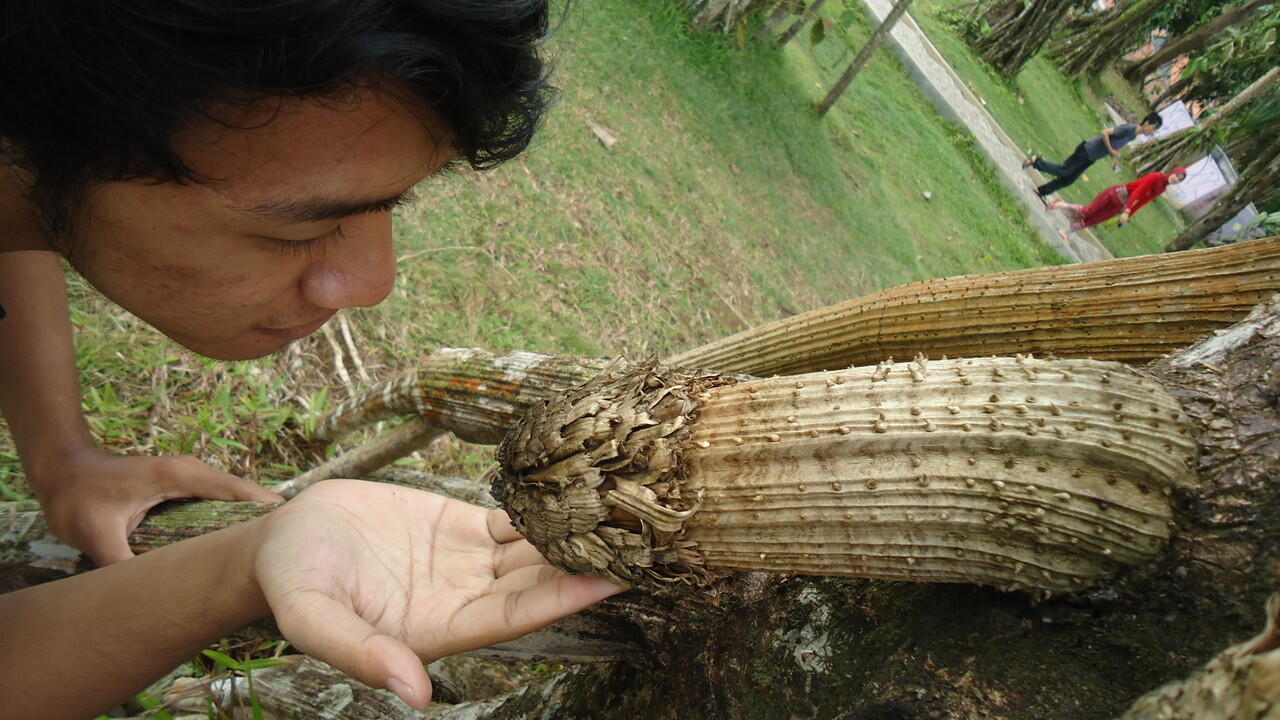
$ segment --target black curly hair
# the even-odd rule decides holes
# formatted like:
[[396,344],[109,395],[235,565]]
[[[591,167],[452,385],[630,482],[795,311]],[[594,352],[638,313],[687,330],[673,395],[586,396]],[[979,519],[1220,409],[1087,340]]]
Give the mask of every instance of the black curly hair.
[[547,0],[76,0],[7,0],[0,5],[0,152],[6,162],[28,176],[30,199],[51,235],[67,231],[84,189],[93,183],[144,178],[164,182],[201,182],[171,146],[175,131],[219,105],[260,102],[266,98],[326,98],[386,82],[413,92],[442,117],[454,135],[459,155],[478,170],[512,159],[526,148],[553,94],[538,46],[548,27]]

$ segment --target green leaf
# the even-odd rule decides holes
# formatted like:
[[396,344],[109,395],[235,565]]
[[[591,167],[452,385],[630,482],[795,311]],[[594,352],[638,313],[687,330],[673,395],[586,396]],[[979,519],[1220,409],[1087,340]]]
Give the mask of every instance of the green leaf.
[[826,33],[825,20],[820,20],[815,22],[811,28],[810,38],[811,44],[815,45],[821,43],[825,38]]
[[231,438],[217,437],[212,437],[209,441],[213,444],[224,447],[229,447],[244,451],[248,451],[250,449],[242,443]]
[[173,720],[173,716],[163,709],[163,702],[150,693],[143,691],[135,696],[135,700],[144,710],[155,711],[148,716],[154,720]]
[[217,665],[225,670],[242,670],[240,662],[221,652],[209,649],[205,649],[201,653],[216,663]]
[[243,668],[250,670],[255,670],[278,666],[284,664],[285,660],[281,658],[268,657],[270,658],[260,658],[249,661],[242,664]]

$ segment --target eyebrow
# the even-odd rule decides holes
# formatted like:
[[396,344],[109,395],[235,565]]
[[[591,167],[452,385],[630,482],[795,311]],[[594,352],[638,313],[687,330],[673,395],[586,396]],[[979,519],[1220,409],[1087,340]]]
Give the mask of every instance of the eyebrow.
[[[239,208],[243,211],[270,220],[295,223],[310,223],[328,221],[372,213],[385,212],[415,198],[414,186],[395,195],[369,200],[350,200],[342,198],[316,197],[275,199],[257,205]],[[452,172],[457,162],[450,161],[432,172],[425,180]]]

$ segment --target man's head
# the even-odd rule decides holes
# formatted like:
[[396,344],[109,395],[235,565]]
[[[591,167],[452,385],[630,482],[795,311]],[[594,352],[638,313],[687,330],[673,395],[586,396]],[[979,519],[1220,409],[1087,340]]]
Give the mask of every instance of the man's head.
[[103,293],[191,349],[217,358],[262,356],[315,329],[340,307],[372,305],[386,296],[394,277],[389,210],[415,183],[460,159],[480,169],[509,159],[525,149],[547,103],[546,69],[535,48],[546,29],[546,0],[276,0],[270,3],[235,3],[224,0],[125,0],[64,3],[29,0],[0,7],[0,146],[11,173],[0,179],[0,193],[19,188],[43,234]]
[[1138,130],[1141,134],[1150,135],[1157,131],[1163,125],[1163,118],[1157,113],[1153,112],[1146,116],[1139,125]]
[[1187,168],[1179,166],[1171,170],[1167,176],[1167,184],[1177,184],[1185,180],[1187,173]]

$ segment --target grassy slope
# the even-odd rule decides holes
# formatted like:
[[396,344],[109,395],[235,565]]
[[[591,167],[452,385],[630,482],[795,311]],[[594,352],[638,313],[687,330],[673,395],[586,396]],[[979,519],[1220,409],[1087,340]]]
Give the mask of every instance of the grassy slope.
[[[687,31],[687,12],[674,0],[576,2],[552,44],[563,94],[533,150],[519,160],[488,174],[466,173],[432,182],[396,222],[402,278],[388,303],[351,314],[363,360],[373,377],[386,377],[441,345],[595,354],[665,355],[765,321],[918,279],[1058,262],[975,153],[970,139],[936,114],[889,53],[881,51],[827,118],[817,119],[812,110],[871,29],[864,19],[846,44],[832,38],[814,48],[802,36],[781,52],[766,44],[738,49],[730,37]],[[331,346],[320,336],[298,343],[280,358],[249,365],[208,364],[171,345],[75,282],[81,368],[89,388],[86,407],[102,440],[118,451],[193,451],[236,472],[288,473],[271,462],[304,463],[289,447],[272,447],[292,412],[269,409],[345,399],[352,390],[333,378]],[[484,462],[479,453],[448,453],[437,469],[469,473]],[[588,118],[609,128],[620,142],[606,150],[588,128]],[[0,446],[0,473],[18,474],[13,454]],[[227,438],[263,452],[249,454],[215,436]]]
[[[685,12],[672,2],[578,3],[556,42],[563,98],[536,149],[515,166],[428,190],[427,211],[407,214],[405,249],[468,244],[485,250],[436,253],[406,269],[405,298],[427,287],[436,307],[409,306],[425,343],[477,344],[585,352],[669,352],[753,323],[907,281],[935,276],[1042,263],[1050,258],[1021,220],[1000,215],[1000,199],[983,190],[952,134],[888,57],[878,59],[830,117],[819,121],[809,109],[840,69],[841,50],[833,40],[812,50],[799,40],[783,53],[758,45],[739,52],[720,35],[687,35]],[[621,142],[611,151],[601,146],[586,127],[589,119],[608,127]]]
[[[960,0],[917,0],[912,14],[955,69],[987,103],[988,109],[1010,135],[1025,147],[1059,162],[1069,155],[1080,141],[1112,124],[1100,107],[1106,94],[1118,94],[1135,113],[1146,113],[1150,107],[1137,105],[1138,95],[1121,87],[1124,82],[1112,72],[1101,83],[1072,85],[1043,53],[1030,60],[1012,82],[1007,82],[982,62],[939,16],[939,12],[958,5]],[[1116,256],[1130,256],[1157,252],[1175,236],[1180,228],[1173,209],[1161,200],[1145,208],[1128,226],[1119,229],[1106,225],[1094,229],[1097,235]],[[1098,161],[1086,173],[1084,177],[1058,195],[1069,202],[1086,204],[1100,191],[1111,185],[1132,180],[1137,176],[1124,164],[1119,174],[1113,172],[1106,161]]]

